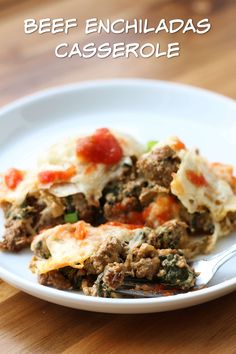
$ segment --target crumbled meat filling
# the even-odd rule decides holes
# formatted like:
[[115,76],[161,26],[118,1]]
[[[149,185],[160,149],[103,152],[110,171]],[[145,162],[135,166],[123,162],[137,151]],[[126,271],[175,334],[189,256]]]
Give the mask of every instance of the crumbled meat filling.
[[183,222],[176,220],[171,220],[166,222],[159,227],[157,228],[156,233],[151,236],[148,241],[157,248],[161,249],[166,248],[176,249],[183,248],[186,246],[188,238],[186,228],[187,230],[187,226],[188,225]]
[[[137,231],[129,242],[122,242],[118,239],[112,236],[103,241],[96,252],[86,261],[82,270],[66,267],[40,276],[40,282],[45,285],[52,286],[62,289],[82,289],[86,295],[109,297],[117,296],[116,289],[121,288],[126,278],[139,279],[143,279],[147,281],[152,281],[180,289],[185,291],[191,289],[195,283],[196,274],[189,266],[181,250],[174,249],[170,248],[175,245],[179,246],[185,239],[186,225],[178,221],[174,220],[154,230],[146,227]],[[37,245],[37,250],[39,257],[48,257],[45,246],[42,242]]]
[[139,197],[143,187],[146,186],[146,182],[142,180],[136,179],[138,180],[126,182],[125,184],[122,180],[118,180],[111,183],[104,189],[103,196],[104,203],[103,208],[104,218],[107,220],[123,222],[127,222],[128,217],[128,213],[133,212],[140,212],[142,209],[141,203]]
[[104,270],[102,279],[103,283],[108,289],[113,290],[114,290],[122,286],[123,282],[125,278],[125,268],[123,263],[116,263],[115,261],[115,263],[107,265]]
[[200,213],[196,212],[197,213],[190,214],[185,207],[181,206],[180,213],[180,217],[188,226],[189,230],[191,234],[213,234],[214,230],[214,226],[212,218],[209,211],[204,211]]
[[77,194],[70,196],[62,198],[61,199],[63,200],[61,200],[64,206],[65,210],[64,212],[67,213],[76,212],[78,216],[78,220],[79,219],[83,220],[92,224],[94,224],[95,217],[97,216],[97,209],[94,205],[90,205],[86,199],[83,193],[77,193]]
[[72,289],[72,285],[70,281],[59,271],[58,270],[54,270],[47,273],[39,275],[39,283],[43,285],[54,287],[61,290],[67,290]]
[[122,261],[122,254],[124,250],[121,243],[117,238],[113,237],[109,237],[106,241],[102,243],[95,254],[88,259],[85,263],[84,267],[88,275],[89,274],[99,274],[103,272],[105,267],[110,263],[118,262],[118,263]]
[[0,241],[0,248],[10,251],[15,252],[27,247],[31,244],[33,237],[43,229],[48,227],[52,227],[64,223],[64,214],[75,211],[78,213],[78,217],[87,222],[95,224],[98,211],[96,207],[88,205],[87,201],[83,194],[79,193],[70,197],[64,198],[58,198],[46,192],[42,192],[40,195],[32,196],[31,195],[27,196],[24,202],[20,207],[14,207],[9,204],[4,205],[4,211],[6,219],[5,232],[2,243]]
[[27,228],[27,222],[21,219],[12,219],[7,221],[6,226],[6,231],[2,242],[0,242],[0,248],[10,251],[15,252],[19,251],[24,248],[30,245],[31,242],[33,237],[33,233]]
[[142,155],[137,163],[138,170],[143,174],[144,178],[148,180],[153,181],[159,185],[169,189],[172,178],[173,173],[177,172],[180,163],[180,159],[176,155],[175,151],[168,146],[164,146],[156,149],[147,154]]
[[50,225],[50,227],[55,225],[56,223],[60,223],[62,219],[60,217],[53,219],[52,216],[52,212],[50,212],[50,218],[46,217],[43,213],[47,208],[47,204],[45,200],[37,195],[34,196],[28,195],[22,205],[15,207],[9,204],[4,206],[4,211],[6,219],[5,229],[5,233],[3,237],[3,241],[0,244],[0,248],[15,252],[20,251],[20,250],[29,246],[33,238],[41,229],[46,227]]

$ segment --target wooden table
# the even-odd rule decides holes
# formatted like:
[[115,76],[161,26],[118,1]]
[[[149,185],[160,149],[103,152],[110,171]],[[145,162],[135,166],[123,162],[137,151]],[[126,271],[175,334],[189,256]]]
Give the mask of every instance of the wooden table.
[[[236,67],[235,18],[236,4],[234,0],[216,1],[212,3],[195,0],[194,4],[190,1],[148,0],[143,1],[131,0],[60,0],[34,1],[0,0],[0,106],[22,96],[51,86],[91,79],[122,77],[138,77],[168,80],[190,84],[209,89],[236,98]],[[0,352],[5,353],[167,353],[236,353],[236,292],[212,302],[191,308],[167,313],[140,315],[114,315],[90,313],[66,308],[51,304],[23,293],[0,281]],[[114,59],[100,59],[82,60],[76,57],[64,60],[55,57],[53,48],[62,41],[86,43],[87,39],[81,31],[73,31],[70,36],[34,35],[26,36],[23,32],[23,20],[30,17],[37,18],[53,17],[76,18],[80,21],[93,17],[104,18],[149,18],[151,24],[161,18],[211,18],[212,30],[205,36],[177,35],[172,38],[181,41],[181,56],[174,59]],[[139,41],[161,42],[163,46],[171,39],[166,35],[140,36]],[[95,35],[92,40],[97,43],[107,41],[108,37]],[[110,42],[121,41],[124,37],[111,35]],[[130,34],[125,36],[125,42],[134,41],[134,35]]]

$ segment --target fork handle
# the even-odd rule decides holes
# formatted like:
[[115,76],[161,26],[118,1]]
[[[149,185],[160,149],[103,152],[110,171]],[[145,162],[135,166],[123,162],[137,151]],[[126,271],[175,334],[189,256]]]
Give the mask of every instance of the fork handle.
[[223,251],[216,255],[212,257],[209,261],[210,264],[211,262],[213,274],[215,274],[215,273],[224,263],[235,255],[236,255],[236,244],[234,244],[234,245],[227,249],[228,250]]

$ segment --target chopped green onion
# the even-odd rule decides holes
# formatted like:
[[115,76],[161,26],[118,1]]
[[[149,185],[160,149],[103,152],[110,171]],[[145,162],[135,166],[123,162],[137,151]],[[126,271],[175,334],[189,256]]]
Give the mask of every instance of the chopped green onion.
[[151,151],[154,146],[159,142],[155,140],[150,140],[152,141],[147,142],[147,146],[146,151],[149,152]]
[[64,221],[67,223],[74,223],[78,221],[78,216],[77,212],[72,212],[74,213],[68,213],[64,215]]

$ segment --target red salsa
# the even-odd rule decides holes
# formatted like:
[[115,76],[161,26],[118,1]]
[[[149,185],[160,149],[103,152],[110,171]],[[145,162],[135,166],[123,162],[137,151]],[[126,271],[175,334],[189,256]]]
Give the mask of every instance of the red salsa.
[[69,180],[75,175],[76,171],[75,167],[73,165],[66,170],[64,171],[59,171],[49,170],[43,171],[38,174],[38,176],[40,183],[44,184],[53,183],[58,183],[65,182]]
[[117,164],[121,159],[123,155],[122,148],[117,140],[107,128],[100,128],[102,129],[97,129],[93,135],[86,137],[78,139],[76,150],[77,156],[86,162],[95,163],[99,163],[107,165]]
[[163,224],[164,223],[169,220],[173,219],[177,217],[179,213],[179,206],[175,199],[171,196],[167,195],[161,195],[156,198],[156,200],[143,210],[143,217],[144,221],[148,221],[152,223],[153,221],[157,220],[159,225]]
[[184,143],[180,140],[178,138],[174,141],[176,142],[172,145],[175,150],[179,150],[186,149],[186,147]]
[[86,225],[86,223],[82,221],[81,221],[77,223],[75,231],[75,237],[80,240],[84,240],[87,236],[88,235],[88,231]]
[[143,225],[135,224],[122,223],[120,222],[111,221],[109,222],[108,222],[104,225],[107,225],[117,227],[121,227],[131,230],[139,228],[143,228]]
[[203,175],[203,174],[200,173],[198,174],[192,170],[187,170],[186,173],[186,175],[189,181],[194,185],[198,187],[205,187],[209,184],[208,183]]
[[5,183],[8,188],[13,190],[16,189],[16,188],[23,179],[23,172],[14,168],[11,168],[7,173],[5,176]]

